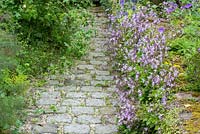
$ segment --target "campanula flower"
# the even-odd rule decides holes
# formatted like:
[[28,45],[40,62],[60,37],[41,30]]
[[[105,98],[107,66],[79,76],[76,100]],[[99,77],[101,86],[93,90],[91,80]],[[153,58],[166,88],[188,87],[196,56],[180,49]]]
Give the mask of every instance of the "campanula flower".
[[199,48],[197,50],[200,54],[200,48]]
[[157,30],[161,33],[163,33],[165,30],[165,28],[163,27],[161,27]]
[[189,3],[185,5],[181,8],[185,9],[188,9],[192,7],[192,4]]
[[125,0],[120,0],[120,5],[123,6],[124,6],[125,2]]

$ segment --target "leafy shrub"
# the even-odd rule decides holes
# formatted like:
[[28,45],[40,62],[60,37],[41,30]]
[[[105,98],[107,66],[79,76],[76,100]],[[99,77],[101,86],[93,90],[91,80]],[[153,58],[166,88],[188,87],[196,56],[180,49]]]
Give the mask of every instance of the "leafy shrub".
[[[84,26],[84,22],[86,22],[87,21],[85,17],[87,14],[85,10],[81,8],[81,14],[79,9],[74,7],[77,5],[79,6],[84,5],[85,6],[90,3],[87,1],[88,0],[79,2],[75,1],[65,1],[63,2],[59,0],[60,1],[55,2],[51,0],[43,1],[44,0],[35,1],[31,1],[27,0],[22,2],[23,1],[13,1],[15,0],[10,1],[4,0],[5,4],[3,4],[4,8],[6,9],[13,14],[13,16],[19,26],[16,29],[17,34],[18,32],[19,39],[24,41],[28,44],[41,46],[39,45],[48,45],[45,43],[48,43],[53,46],[58,47],[64,47],[65,45],[66,44],[71,45],[71,41],[74,36],[75,33],[80,30],[81,26]],[[87,2],[85,3],[83,4],[83,2]]]
[[22,113],[22,109],[23,111],[25,105],[24,100],[22,97],[18,96],[1,96],[0,99],[1,103],[0,104],[0,132],[1,134],[6,133],[12,133],[17,132],[17,128],[20,126],[22,117],[24,118],[24,114]]
[[11,71],[7,70],[1,70],[0,75],[0,102],[1,100],[0,107],[0,132],[3,133],[7,130],[13,130],[13,132],[16,131],[20,124],[20,122],[23,116],[23,111],[25,104],[24,100],[24,96],[28,87],[29,83],[26,76],[21,74],[13,74]]
[[18,44],[22,46],[21,52],[19,53],[18,57],[20,64],[20,68],[24,73],[35,76],[53,69],[53,70],[62,64],[63,65],[71,65],[72,58],[78,58],[82,56],[86,51],[88,47],[88,42],[91,36],[91,31],[89,28],[85,28],[89,25],[89,20],[91,16],[85,8],[91,5],[91,1],[89,0],[79,1],[81,0],[61,0],[57,1],[49,0],[45,1],[41,0],[37,1],[31,1],[27,0],[23,1],[7,0],[3,0],[0,5],[2,8],[5,14],[9,14],[10,18],[10,23],[14,26],[14,30],[18,37]]
[[[191,7],[185,8],[184,8],[185,6],[182,7],[182,9],[176,8],[178,7],[175,3],[174,6],[174,10],[170,11],[170,13],[168,16],[168,17],[171,21],[173,25],[175,25],[177,31],[181,31],[181,34],[178,34],[176,35],[174,40],[173,40],[169,43],[170,45],[171,51],[175,51],[176,53],[185,57],[185,58],[189,58],[195,53],[200,42],[199,37],[200,39],[200,35],[199,30],[200,32],[199,21],[200,17],[199,16],[200,11],[198,11],[198,4],[195,5],[197,6],[193,8],[189,5],[187,5]],[[185,25],[180,27],[181,23]],[[165,9],[169,12],[169,9]],[[193,4],[195,4],[194,2]],[[191,8],[193,9],[190,9]]]
[[119,124],[121,124],[120,133],[130,134],[131,133],[139,134],[144,133],[176,133],[178,129],[176,118],[178,115],[176,111],[173,107],[169,107],[170,98],[172,94],[172,90],[175,85],[175,80],[178,75],[177,69],[166,61],[168,54],[168,48],[166,44],[165,27],[161,26],[157,27],[156,25],[160,25],[160,20],[157,15],[157,14],[147,7],[138,8],[134,14],[132,10],[133,9],[125,10],[123,3],[122,7],[116,16],[111,15],[111,20],[113,24],[112,36],[110,40],[110,49],[115,61],[114,68],[118,71],[118,75],[115,78],[117,91],[119,95],[121,105],[121,109],[119,115]]
[[0,30],[0,70],[3,69],[7,68],[12,69],[12,70],[16,68],[17,65],[16,54],[19,50],[19,46],[16,44],[16,40],[14,36],[11,34],[7,34],[9,33],[1,29]]
[[199,79],[199,75],[198,73],[194,74],[194,72],[198,71],[198,67],[196,66],[200,63],[198,63],[198,56],[197,49],[199,48],[200,40],[200,30],[199,23],[200,15],[199,17],[200,12],[199,7],[200,7],[199,2],[195,1],[190,2],[190,1],[185,0],[187,1],[183,1],[183,6],[179,8],[177,4],[172,2],[168,3],[165,3],[166,7],[165,8],[167,15],[167,17],[170,21],[173,26],[174,32],[173,37],[174,35],[173,40],[169,41],[168,43],[170,47],[170,51],[175,55],[179,55],[181,56],[183,60],[183,64],[181,65],[183,69],[183,77],[180,78],[180,82],[184,83],[183,86],[178,87],[183,90],[192,90],[197,91],[199,90],[198,83]]
[[189,84],[187,88],[188,90],[199,91],[200,91],[200,50],[197,50],[199,51],[195,54],[188,60],[187,65],[188,65],[187,70],[187,78],[189,82]]
[[[0,82],[0,132],[2,134],[6,133],[13,134],[17,133],[18,129],[21,124],[21,120],[24,116],[24,112],[23,111],[25,106],[24,97],[29,84],[25,75],[16,72],[19,64],[17,60],[16,56],[20,49],[20,48],[17,44],[17,43],[16,39],[14,35],[7,31],[6,25],[1,25],[0,30]],[[0,23],[3,24],[4,22]]]
[[[55,64],[56,64],[60,61],[58,66],[62,65],[61,67],[65,66],[64,64],[70,65],[73,57],[73,59],[77,58],[83,55],[87,49],[88,42],[92,33],[87,27],[89,23],[88,19],[92,16],[84,9],[92,4],[90,0],[58,0],[60,1],[46,0],[31,1],[27,0],[20,1],[12,0],[0,0],[0,30],[7,30],[14,32],[17,36],[17,41],[13,42],[12,38],[7,35],[4,31],[0,33],[0,63],[1,65],[3,60],[3,65],[0,70],[0,102],[1,100],[0,109],[0,133],[17,133],[17,129],[21,123],[24,106],[25,106],[24,97],[29,84],[29,82],[24,74],[37,75],[50,70],[56,70]],[[6,53],[8,49],[10,53]],[[21,47],[16,47],[18,45]],[[5,61],[5,59],[10,61]]]
[[100,0],[101,5],[108,11],[111,11],[112,7],[113,2],[114,4],[113,0]]
[[0,77],[0,84],[1,94],[5,94],[3,95],[8,96],[24,95],[24,94],[27,88],[28,84],[27,77],[25,75],[21,74],[17,75],[19,74],[12,74],[12,72],[8,70],[1,70]]

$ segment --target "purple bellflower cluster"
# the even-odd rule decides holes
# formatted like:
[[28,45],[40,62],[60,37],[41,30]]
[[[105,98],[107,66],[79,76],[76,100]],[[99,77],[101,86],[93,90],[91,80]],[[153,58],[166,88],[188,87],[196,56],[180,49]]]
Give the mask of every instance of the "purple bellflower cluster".
[[[178,5],[176,3],[172,2],[164,2],[163,4],[165,8],[166,13],[170,14],[171,13],[175,11],[178,7]],[[185,10],[183,9],[188,9],[192,7],[192,3],[189,3],[184,5],[180,8],[182,9]]]
[[[117,76],[115,76],[116,84],[116,90],[118,94],[120,99],[120,103],[119,124],[124,125],[131,127],[138,118],[137,114],[137,110],[140,109],[140,104],[152,104],[155,102],[159,102],[164,108],[167,104],[168,96],[171,90],[175,85],[175,80],[178,75],[178,70],[165,60],[167,56],[168,51],[168,47],[166,45],[165,29],[162,25],[158,27],[160,20],[156,13],[146,7],[141,7],[138,11],[134,13],[129,15],[125,14],[123,10],[116,15],[111,15],[110,19],[112,23],[112,35],[110,39],[109,48],[114,60],[116,61],[113,66],[116,67],[117,72]],[[161,117],[162,114],[158,114],[158,118]],[[152,110],[150,109],[147,111],[152,112]],[[174,10],[175,6],[171,8]],[[156,92],[159,94],[152,94]]]
[[175,11],[178,7],[178,5],[176,3],[172,2],[164,2],[165,8],[167,13],[169,14]]

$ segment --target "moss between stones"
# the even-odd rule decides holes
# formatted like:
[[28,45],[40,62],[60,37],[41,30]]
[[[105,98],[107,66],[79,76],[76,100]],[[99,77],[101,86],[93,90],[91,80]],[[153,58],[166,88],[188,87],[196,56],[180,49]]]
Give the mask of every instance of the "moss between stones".
[[[200,133],[200,103],[199,101],[195,102],[190,100],[186,100],[182,102],[184,103],[182,104],[190,104],[188,105],[190,106],[185,109],[193,114],[192,115],[191,119],[185,121],[184,124],[184,129],[190,134]],[[200,93],[196,92],[192,92],[191,94],[195,97],[200,97]]]

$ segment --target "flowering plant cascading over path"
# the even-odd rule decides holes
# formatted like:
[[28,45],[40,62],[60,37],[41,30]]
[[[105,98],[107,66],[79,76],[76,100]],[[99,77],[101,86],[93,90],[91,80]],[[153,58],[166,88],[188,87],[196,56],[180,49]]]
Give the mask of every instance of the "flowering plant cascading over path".
[[[155,118],[160,121],[167,109],[166,108],[168,97],[170,91],[175,85],[174,81],[178,75],[176,68],[164,61],[168,54],[168,47],[166,46],[165,29],[163,26],[158,27],[156,26],[160,24],[160,20],[156,13],[147,7],[142,7],[134,13],[130,13],[131,11],[126,12],[123,7],[117,15],[111,15],[110,19],[112,23],[112,36],[110,39],[109,47],[114,59],[116,61],[114,66],[118,73],[115,77],[117,91],[119,95],[121,104],[121,110],[119,116],[119,125],[125,125],[131,128],[137,120],[141,120],[139,118],[138,111],[145,108],[146,112],[150,113],[156,116]],[[148,132],[148,129],[143,130]],[[158,123],[153,125],[159,124],[158,120]]]

